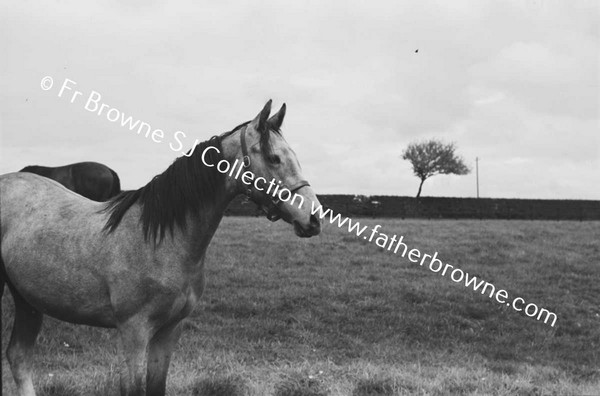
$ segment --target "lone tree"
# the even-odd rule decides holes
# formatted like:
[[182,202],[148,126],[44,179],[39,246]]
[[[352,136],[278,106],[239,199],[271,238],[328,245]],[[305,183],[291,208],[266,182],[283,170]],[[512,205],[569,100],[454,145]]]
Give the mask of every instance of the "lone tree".
[[416,198],[420,197],[422,186],[425,180],[430,177],[439,174],[449,174],[464,175],[469,173],[470,169],[464,164],[463,159],[455,154],[455,147],[453,143],[445,144],[436,140],[429,140],[429,141],[417,143],[412,143],[403,151],[402,158],[411,162],[414,174],[421,180]]

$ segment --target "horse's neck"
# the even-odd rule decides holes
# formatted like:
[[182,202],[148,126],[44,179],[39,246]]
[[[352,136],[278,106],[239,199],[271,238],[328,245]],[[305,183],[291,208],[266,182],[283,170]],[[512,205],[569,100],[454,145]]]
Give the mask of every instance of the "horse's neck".
[[[204,255],[223,217],[225,210],[233,199],[238,195],[244,191],[240,189],[240,184],[232,178],[225,176],[223,187],[216,192],[217,196],[213,203],[204,207],[199,213],[187,213],[186,226],[182,236],[185,241],[185,248],[190,258],[193,262],[199,261]],[[233,164],[240,151],[237,137],[232,136],[221,141],[223,158],[231,164]]]
[[237,194],[234,190],[233,192],[226,192],[215,201],[215,203],[201,210],[200,213],[188,213],[186,220],[186,226],[182,236],[189,259],[194,262],[198,262],[204,255],[224,215],[226,209],[229,204]]

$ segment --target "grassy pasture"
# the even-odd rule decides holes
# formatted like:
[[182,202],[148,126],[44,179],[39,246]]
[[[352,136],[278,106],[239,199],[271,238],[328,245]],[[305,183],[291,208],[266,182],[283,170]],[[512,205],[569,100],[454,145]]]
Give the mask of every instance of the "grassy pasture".
[[[209,250],[206,293],[196,311],[185,323],[185,331],[174,355],[167,386],[169,395],[274,395],[278,396],[341,395],[600,395],[600,222],[489,221],[363,220],[366,225],[382,224],[382,233],[402,235],[408,245],[426,253],[439,252],[439,258],[508,291],[510,297],[518,296],[556,313],[559,319],[553,328],[451,281],[331,225],[325,225],[321,236],[307,240],[296,238],[288,225],[254,218],[225,218]],[[118,368],[114,331],[71,325],[46,318],[35,358],[36,386],[40,395],[108,395],[117,394]],[[12,301],[7,291],[3,300],[2,344],[4,352],[12,324]],[[3,353],[2,394],[13,394],[15,388]]]

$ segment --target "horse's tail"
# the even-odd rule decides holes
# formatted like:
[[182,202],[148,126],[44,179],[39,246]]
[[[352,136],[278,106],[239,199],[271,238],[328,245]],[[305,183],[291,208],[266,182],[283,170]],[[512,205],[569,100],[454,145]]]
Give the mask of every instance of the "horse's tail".
[[112,190],[111,191],[110,197],[112,197],[118,195],[122,190],[121,191],[120,179],[117,173],[113,170],[109,168],[109,169],[113,176]]

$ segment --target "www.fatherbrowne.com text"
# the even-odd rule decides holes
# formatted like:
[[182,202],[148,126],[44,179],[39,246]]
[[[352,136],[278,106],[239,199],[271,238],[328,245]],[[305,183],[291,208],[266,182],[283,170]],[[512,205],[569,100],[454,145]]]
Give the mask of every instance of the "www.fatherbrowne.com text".
[[335,224],[340,228],[347,227],[348,233],[355,233],[358,237],[362,236],[371,243],[375,237],[375,244],[379,247],[396,254],[400,253],[401,257],[407,257],[409,261],[427,267],[433,272],[438,273],[442,276],[449,276],[451,280],[457,283],[464,283],[464,286],[489,297],[494,298],[496,302],[510,306],[518,312],[523,312],[529,317],[534,317],[539,321],[543,320],[553,328],[557,320],[557,315],[544,308],[539,308],[536,304],[530,303],[526,305],[524,298],[518,297],[510,300],[507,290],[502,289],[496,290],[495,286],[452,265],[443,263],[438,257],[438,251],[433,254],[423,254],[416,248],[410,249],[404,242],[404,236],[393,235],[391,238],[386,234],[379,232],[381,225],[376,225],[367,232],[368,226],[363,226],[359,223],[347,217],[342,218],[340,214],[335,214],[329,209],[323,209],[320,205],[315,208],[314,203],[311,209],[312,214],[317,215],[322,219],[326,218],[331,224]]

